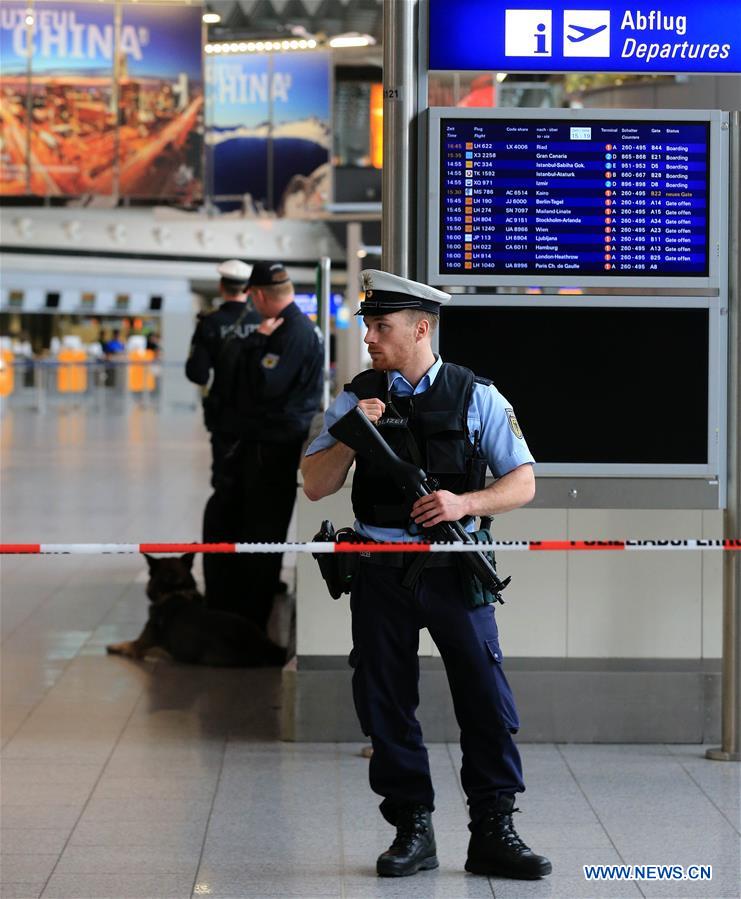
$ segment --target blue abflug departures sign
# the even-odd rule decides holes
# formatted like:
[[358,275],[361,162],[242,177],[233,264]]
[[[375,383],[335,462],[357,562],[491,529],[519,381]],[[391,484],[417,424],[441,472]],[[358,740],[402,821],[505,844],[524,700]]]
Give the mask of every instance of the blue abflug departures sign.
[[542,3],[537,0],[512,0],[499,3],[492,0],[429,0],[429,68],[433,70],[489,70],[513,72],[564,72],[568,71],[638,73],[741,74],[741,0],[667,0],[663,3],[641,5],[620,0],[616,2],[560,2]]

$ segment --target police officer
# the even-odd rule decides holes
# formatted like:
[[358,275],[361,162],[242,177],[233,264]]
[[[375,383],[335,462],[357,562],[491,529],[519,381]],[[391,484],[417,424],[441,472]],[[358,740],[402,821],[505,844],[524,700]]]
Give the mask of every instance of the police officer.
[[[241,422],[243,435],[240,449],[241,499],[246,515],[239,539],[245,542],[281,542],[286,539],[296,495],[298,465],[312,419],[321,404],[324,354],[322,334],[295,303],[293,285],[281,262],[256,262],[249,281],[249,295],[262,322],[243,342],[240,366],[241,390],[244,400]],[[245,554],[243,588],[249,617],[263,629],[267,624],[275,593],[279,589],[282,555],[275,553],[261,555]]]
[[[219,291],[223,302],[216,311],[200,316],[192,341],[185,371],[190,381],[203,386],[210,384],[203,400],[205,425],[210,433],[212,452],[212,468],[211,483],[214,491],[205,508],[203,522],[203,542],[233,542],[243,529],[245,513],[235,489],[239,481],[237,455],[244,428],[238,406],[237,366],[239,342],[257,328],[261,319],[248,296],[247,284],[253,268],[236,258],[221,263],[216,269],[220,276]],[[244,565],[240,558],[231,555],[205,554],[202,560],[208,607],[240,612],[244,597],[244,579],[239,574]]]
[[[513,739],[520,723],[504,671],[493,605],[473,605],[453,555],[436,554],[411,585],[406,578],[414,554],[378,554],[360,557],[351,592],[353,695],[362,730],[371,737],[370,786],[383,800],[379,809],[398,832],[390,848],[377,859],[378,875],[401,876],[438,866],[431,816],[435,803],[427,755],[415,713],[418,702],[418,636],[420,627],[427,627],[443,658],[461,732],[462,785],[468,799],[471,835],[465,868],[472,873],[534,879],[551,873],[550,861],[533,853],[519,837],[512,823],[515,795],[525,789],[519,753]],[[325,414],[325,428],[308,449],[302,464],[306,496],[315,501],[339,490],[353,461],[356,465],[352,494],[356,530],[366,538],[383,541],[419,540],[437,523],[498,514],[526,505],[534,496],[533,460],[511,407],[490,382],[433,355],[431,340],[441,308],[451,297],[435,288],[370,269],[361,278],[365,294],[360,310],[368,329],[365,339],[373,368],[356,376]],[[327,428],[356,405],[373,421],[398,455],[421,466],[438,480],[440,489],[412,503],[362,457],[330,436]],[[485,488],[486,463],[498,479]]]

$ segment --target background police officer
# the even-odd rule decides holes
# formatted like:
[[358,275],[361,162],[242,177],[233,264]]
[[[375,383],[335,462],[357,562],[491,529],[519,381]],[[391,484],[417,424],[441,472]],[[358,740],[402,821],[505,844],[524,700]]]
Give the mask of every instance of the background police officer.
[[[203,542],[231,542],[242,529],[245,512],[235,493],[238,473],[235,459],[244,427],[238,407],[236,366],[238,361],[238,343],[257,328],[261,319],[248,296],[247,283],[253,268],[236,258],[222,263],[216,268],[220,276],[219,291],[223,301],[216,311],[200,316],[192,341],[185,370],[187,378],[200,386],[209,385],[203,403],[205,424],[210,433],[212,452],[212,470],[211,483],[214,491],[205,508],[203,523]],[[244,567],[240,558],[232,555],[204,554],[203,562],[207,604],[211,607],[235,611],[239,609],[244,592],[240,569]]]
[[[312,419],[322,401],[324,351],[321,333],[294,302],[294,286],[281,262],[257,262],[248,281],[250,298],[261,318],[261,324],[242,342],[239,373],[242,436],[239,452],[239,495],[245,515],[238,539],[244,542],[281,542],[285,540],[296,496],[298,464]],[[242,610],[261,628],[266,627],[275,594],[280,584],[281,554],[272,553],[261,555],[243,555]]]
[[[513,739],[520,723],[504,672],[493,605],[474,605],[453,556],[435,555],[411,585],[405,580],[413,555],[370,554],[360,560],[351,595],[353,642],[353,697],[361,726],[373,743],[369,784],[382,797],[381,814],[398,829],[395,841],[377,860],[377,872],[385,877],[406,875],[438,866],[431,816],[435,802],[427,754],[415,713],[418,702],[418,632],[427,627],[444,661],[460,729],[463,758],[461,777],[472,817],[466,871],[528,879],[550,874],[551,862],[533,853],[517,835],[512,822],[515,794],[524,790],[520,756]],[[380,271],[363,272],[364,301],[359,309],[369,330],[365,338],[374,368],[355,377],[326,413],[324,430],[311,445],[302,464],[305,494],[314,501],[339,490],[354,460],[353,501],[357,530],[366,537],[384,541],[408,540],[443,521],[498,514],[523,506],[534,497],[533,461],[512,410],[493,385],[464,368],[446,363],[432,353],[431,340],[440,308],[451,296],[432,288]],[[439,481],[441,488],[413,503],[367,461],[328,435],[328,427],[357,404],[399,455],[422,466]],[[499,480],[485,488],[485,461]]]

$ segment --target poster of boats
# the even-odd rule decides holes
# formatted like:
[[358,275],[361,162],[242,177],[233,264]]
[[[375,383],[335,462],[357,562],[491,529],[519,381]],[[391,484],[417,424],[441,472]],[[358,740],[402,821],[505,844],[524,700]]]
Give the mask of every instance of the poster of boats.
[[251,205],[255,211],[265,208],[282,214],[295,215],[321,208],[329,197],[329,158],[331,143],[331,55],[324,51],[309,52],[249,53],[210,57],[206,64],[208,106],[207,121],[207,157],[212,176],[211,192],[221,208]]

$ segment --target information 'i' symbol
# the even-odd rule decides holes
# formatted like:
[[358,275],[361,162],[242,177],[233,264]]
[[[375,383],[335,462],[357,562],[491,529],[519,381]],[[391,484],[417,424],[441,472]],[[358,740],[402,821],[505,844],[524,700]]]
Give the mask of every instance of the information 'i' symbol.
[[535,40],[536,38],[536,54],[543,54],[547,53],[546,41],[547,37],[546,32],[546,26],[543,22],[536,26]]

